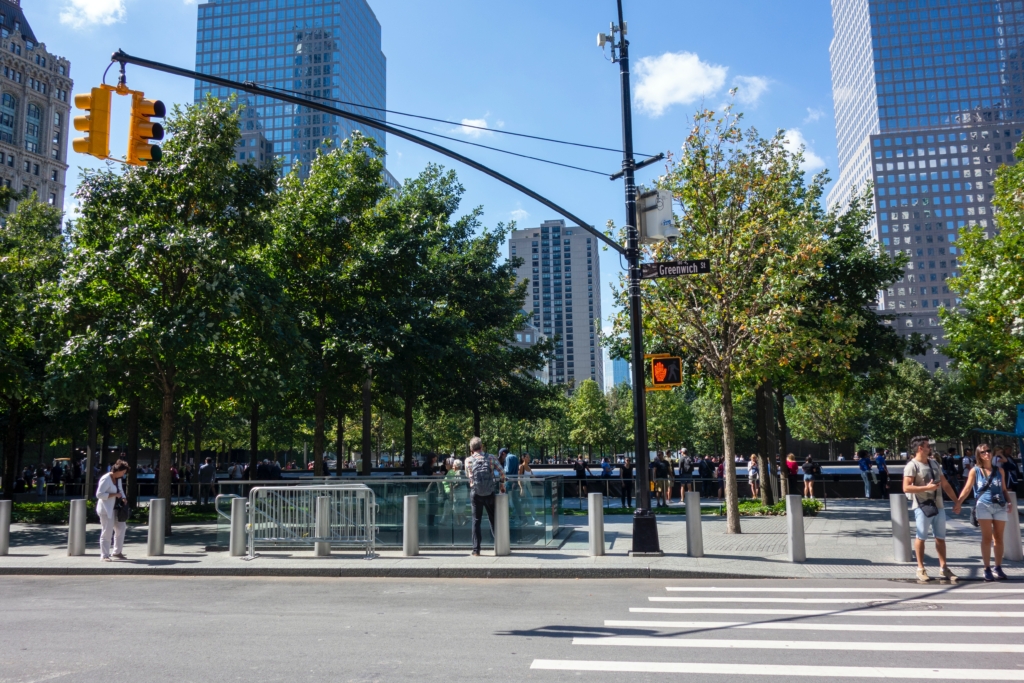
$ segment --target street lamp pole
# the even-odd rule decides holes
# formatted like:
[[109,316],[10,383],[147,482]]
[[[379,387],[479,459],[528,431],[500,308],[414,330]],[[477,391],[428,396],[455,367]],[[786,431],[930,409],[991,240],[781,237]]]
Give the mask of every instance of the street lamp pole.
[[627,32],[623,16],[622,0],[617,0],[618,12],[618,24],[612,24],[610,36],[599,35],[599,45],[603,46],[605,42],[611,42],[613,59],[620,68],[623,150],[622,175],[625,181],[626,226],[627,236],[626,258],[628,265],[628,284],[634,413],[634,444],[637,488],[636,497],[637,502],[633,522],[632,555],[661,555],[655,516],[651,510],[649,457],[646,423],[646,387],[642,322],[640,257],[635,178],[636,163],[634,159],[631,108],[630,80]]

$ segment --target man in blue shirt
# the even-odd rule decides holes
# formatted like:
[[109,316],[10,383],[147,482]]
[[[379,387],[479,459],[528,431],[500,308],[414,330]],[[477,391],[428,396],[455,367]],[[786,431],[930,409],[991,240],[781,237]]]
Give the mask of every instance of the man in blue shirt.
[[876,448],[875,461],[878,474],[881,498],[885,499],[889,496],[888,486],[889,474],[887,469],[885,456],[883,448]]
[[[507,448],[503,448],[499,450],[499,460],[503,465],[507,481],[514,481],[519,475],[519,458],[514,454],[509,452]],[[512,486],[510,485],[508,489],[510,499],[513,525],[522,521],[522,504],[519,486]]]

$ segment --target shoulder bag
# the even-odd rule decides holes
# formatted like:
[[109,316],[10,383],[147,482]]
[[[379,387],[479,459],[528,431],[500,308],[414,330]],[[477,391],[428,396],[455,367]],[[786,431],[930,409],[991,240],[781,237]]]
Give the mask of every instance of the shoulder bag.
[[[921,509],[926,518],[931,518],[939,514],[939,509],[935,500],[936,496],[922,500],[915,494],[918,504],[918,508]],[[931,461],[929,461],[928,466],[929,468],[929,472],[933,478],[932,481],[938,483],[938,481],[935,477]],[[919,465],[917,465],[915,469],[919,470]]]

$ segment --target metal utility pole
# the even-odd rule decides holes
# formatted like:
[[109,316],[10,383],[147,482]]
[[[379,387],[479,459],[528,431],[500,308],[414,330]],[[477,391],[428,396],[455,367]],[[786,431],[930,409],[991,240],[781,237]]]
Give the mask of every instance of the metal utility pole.
[[618,12],[618,24],[612,24],[610,35],[599,34],[598,43],[601,48],[607,43],[611,44],[613,60],[620,68],[623,150],[622,175],[625,181],[626,226],[627,234],[626,258],[628,265],[628,283],[634,412],[634,441],[637,488],[636,496],[637,502],[633,523],[632,555],[661,555],[655,516],[651,510],[649,456],[646,425],[646,389],[640,284],[641,280],[639,236],[636,199],[635,172],[637,165],[634,159],[631,110],[630,75],[629,69],[627,29],[623,16],[622,0],[617,0]]

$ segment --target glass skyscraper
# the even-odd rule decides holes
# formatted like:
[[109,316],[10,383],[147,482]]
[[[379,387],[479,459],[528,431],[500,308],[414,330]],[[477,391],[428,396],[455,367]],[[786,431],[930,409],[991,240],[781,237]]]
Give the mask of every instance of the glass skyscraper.
[[[869,181],[874,184],[876,219],[871,232],[888,254],[904,253],[910,260],[902,279],[880,295],[879,308],[896,315],[900,333],[920,332],[939,342],[943,339],[937,310],[959,305],[945,281],[958,273],[957,235],[965,226],[980,226],[987,234],[995,230],[991,203],[995,170],[1002,164],[1014,164],[1013,149],[1020,140],[1024,114],[1021,52],[1017,40],[1024,46],[1024,2],[992,2],[988,0],[832,0],[834,37],[830,50],[840,166],[839,178],[829,197],[829,205],[843,204]],[[931,370],[946,366],[947,359],[933,349],[928,356],[917,358]]]
[[[383,122],[386,103],[386,59],[381,50],[381,27],[366,0],[210,0],[198,6],[196,71],[298,93]],[[344,119],[260,96],[238,92],[239,101],[246,105],[243,115],[243,140],[238,151],[240,158],[253,159],[272,154],[283,158],[285,174],[300,162],[305,169],[326,139],[336,145],[360,127]],[[224,99],[235,91],[196,81],[195,88],[196,102],[210,94]],[[384,147],[385,135],[378,129],[360,130]],[[326,99],[342,100],[358,106],[331,103]]]

